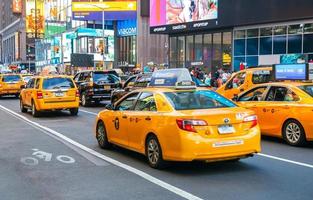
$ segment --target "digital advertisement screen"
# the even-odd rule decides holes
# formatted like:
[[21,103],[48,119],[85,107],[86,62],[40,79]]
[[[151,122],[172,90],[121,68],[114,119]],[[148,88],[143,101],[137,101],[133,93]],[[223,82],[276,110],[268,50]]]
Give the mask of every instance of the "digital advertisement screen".
[[104,10],[104,20],[121,20],[136,19],[137,15],[137,4],[136,0],[102,0],[104,1],[96,0],[91,1],[89,0],[72,0],[72,12],[74,20],[83,20],[81,21],[91,20],[102,21],[102,14]]
[[307,78],[308,73],[308,69],[306,64],[278,64],[280,65],[275,65],[274,70],[275,68],[275,79],[278,80],[306,80]]
[[210,20],[218,18],[218,0],[150,0],[150,25],[151,27],[167,25],[171,25],[183,23],[194,22],[205,20]]

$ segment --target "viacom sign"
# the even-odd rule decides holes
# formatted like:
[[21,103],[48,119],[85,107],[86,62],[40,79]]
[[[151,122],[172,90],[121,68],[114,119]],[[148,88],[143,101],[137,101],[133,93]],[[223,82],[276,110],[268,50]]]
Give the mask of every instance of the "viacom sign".
[[137,29],[136,22],[137,24],[136,20],[129,20],[125,21],[118,21],[117,24],[117,35],[120,37],[130,36],[134,36],[137,35]]

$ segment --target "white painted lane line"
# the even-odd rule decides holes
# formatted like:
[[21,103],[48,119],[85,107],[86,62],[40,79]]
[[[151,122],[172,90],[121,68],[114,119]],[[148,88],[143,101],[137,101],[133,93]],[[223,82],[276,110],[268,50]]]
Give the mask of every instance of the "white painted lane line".
[[148,181],[161,187],[186,199],[193,200],[202,200],[202,199],[190,193],[163,181],[146,173],[142,171],[113,159],[87,147],[67,137],[62,134],[47,127],[43,126],[36,122],[30,120],[24,116],[21,115],[1,105],[0,104],[0,109],[12,115],[17,117],[22,120],[47,132],[59,138],[64,140],[69,143],[93,155],[110,163],[124,169],[141,177]]
[[97,116],[97,113],[92,112],[80,109],[78,110],[81,112],[82,112],[93,115]]
[[[268,158],[280,161],[285,162],[292,164],[293,164],[305,167],[312,168],[313,170],[313,165],[312,165],[305,163],[294,161],[287,159],[282,158],[274,156],[261,153],[257,154],[257,155]],[[93,115],[97,115],[97,113],[86,111],[82,111]]]
[[294,161],[287,159],[282,158],[270,155],[260,153],[256,155],[260,156],[276,160],[289,163],[305,167],[310,168],[312,168],[313,170],[313,165],[312,165],[305,163]]

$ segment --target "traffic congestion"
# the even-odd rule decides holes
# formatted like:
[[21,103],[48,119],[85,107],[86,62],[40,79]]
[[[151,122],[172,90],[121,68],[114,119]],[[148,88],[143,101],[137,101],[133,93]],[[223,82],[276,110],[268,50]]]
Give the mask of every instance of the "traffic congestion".
[[[135,167],[139,164],[147,173],[158,174],[162,178],[165,173],[177,169],[188,173],[206,168],[219,173],[214,166],[233,168],[252,162],[255,167],[263,168],[266,163],[265,158],[290,165],[295,162],[298,168],[312,169],[310,153],[312,149],[313,131],[312,112],[313,96],[313,84],[305,74],[306,80],[287,80],[293,74],[287,74],[286,80],[275,80],[279,75],[279,65],[268,68],[250,68],[232,74],[221,87],[217,88],[205,84],[205,80],[201,79],[195,72],[180,68],[174,69],[163,69],[152,72],[129,75],[123,83],[119,75],[114,71],[103,71],[91,70],[78,72],[75,76],[58,75],[54,73],[50,74],[25,75],[21,74],[0,74],[0,110],[41,129],[52,133],[55,137],[64,138],[52,128],[70,133],[65,137],[73,137],[71,143],[82,142],[94,150],[83,149],[87,152],[93,151],[108,158],[104,160],[111,164],[119,166],[116,162],[126,162]],[[39,163],[38,159],[26,157],[22,162],[31,162],[35,165]],[[141,165],[142,161],[154,169],[162,170],[157,173],[151,171]],[[298,160],[298,152],[304,151],[309,157],[301,158],[302,162]],[[70,157],[66,161],[59,157],[60,162],[73,162],[74,158]],[[59,119],[58,125],[49,123]],[[240,170],[249,170],[249,165]],[[258,167],[260,156],[263,161]],[[270,151],[273,155],[263,154]],[[37,152],[32,155],[36,155],[44,155]],[[26,84],[24,77],[29,78]],[[47,129],[43,124],[48,123]],[[294,153],[288,155],[289,150]],[[186,163],[189,167],[185,171]],[[297,145],[299,149],[292,148]],[[84,134],[80,136],[74,133]],[[204,167],[197,163],[203,163]],[[94,147],[97,142],[98,148]]]

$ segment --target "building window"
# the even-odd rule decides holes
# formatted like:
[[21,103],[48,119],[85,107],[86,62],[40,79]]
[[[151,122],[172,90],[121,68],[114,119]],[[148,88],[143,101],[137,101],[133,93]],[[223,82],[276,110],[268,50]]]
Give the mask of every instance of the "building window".
[[204,35],[203,44],[203,55],[204,61],[208,61],[211,62],[212,60],[212,34],[206,34]]
[[289,35],[288,38],[288,51],[289,55],[291,53],[302,53],[302,35]]
[[194,59],[194,37],[193,35],[191,36],[187,36],[186,39],[186,61],[193,61]]
[[185,38],[184,36],[180,36],[179,38],[178,36],[178,43],[177,48],[178,56],[178,60],[180,63],[184,63],[185,59]]
[[234,57],[234,69],[235,71],[239,71],[240,67],[240,63],[245,63],[245,57]]
[[236,56],[240,56],[245,55],[245,51],[246,47],[245,43],[245,39],[238,39],[234,41],[234,55]]
[[229,69],[231,68],[231,64],[232,64],[231,60],[232,54],[232,36],[231,32],[224,32],[223,35],[223,66]]
[[260,55],[265,55],[272,54],[272,41],[273,43],[272,37],[262,37],[264,38],[260,38]]
[[287,33],[287,26],[278,26],[274,27],[274,35],[286,35]]
[[273,32],[273,31],[272,27],[268,27],[264,28],[261,28],[260,31],[260,36],[272,36]]
[[313,34],[305,34],[303,37],[303,52],[306,53],[313,53]]
[[247,50],[246,55],[258,55],[258,39],[256,38],[252,38],[254,39],[247,39]]
[[247,56],[246,58],[246,62],[248,67],[254,67],[258,66],[258,56]]
[[254,37],[258,37],[259,35],[259,29],[248,29],[247,32],[247,37],[249,38]]
[[309,23],[311,24],[305,24],[304,27],[304,33],[313,33],[313,23]]
[[297,24],[299,25],[289,25],[288,28],[288,34],[302,34],[303,32],[303,25],[301,24]]
[[246,30],[236,30],[234,33],[234,38],[237,39],[242,39],[246,38]]
[[274,47],[273,50],[274,51],[273,54],[286,54],[286,47],[287,43],[286,40],[286,36],[275,36],[273,39],[274,46],[272,47]]
[[202,45],[203,39],[203,35],[195,35],[195,42],[194,46],[195,50],[195,60],[197,61],[201,61],[203,58],[203,50]]
[[213,67],[217,67],[215,66],[221,67],[222,65],[222,34],[220,33],[214,33],[213,36]]
[[177,37],[170,37],[170,59],[171,61],[175,61],[176,63],[177,59]]

